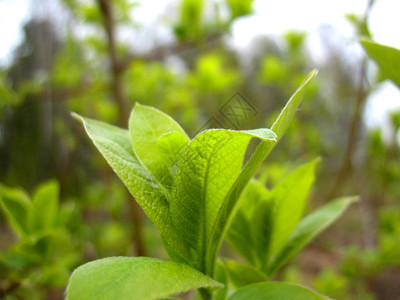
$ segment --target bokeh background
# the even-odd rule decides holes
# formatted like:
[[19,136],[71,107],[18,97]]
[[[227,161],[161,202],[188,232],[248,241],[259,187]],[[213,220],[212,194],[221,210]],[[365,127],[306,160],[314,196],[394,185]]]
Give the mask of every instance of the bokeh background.
[[[90,142],[79,123],[70,116],[72,111],[126,128],[130,110],[136,102],[154,106],[174,117],[192,137],[202,130],[212,127],[249,129],[268,126],[308,73],[316,67],[320,74],[306,93],[304,100],[288,133],[265,163],[258,175],[265,177],[268,186],[273,186],[301,163],[319,156],[323,159],[310,202],[310,210],[339,195],[360,195],[360,202],[352,207],[343,218],[308,247],[278,275],[276,279],[306,284],[336,299],[395,300],[400,294],[400,92],[392,83],[384,79],[375,65],[367,59],[358,40],[365,38],[399,48],[400,4],[395,0],[320,1],[184,0],[138,1],[122,0],[0,0],[0,180],[2,189],[17,188],[32,196],[46,180],[59,187],[59,225],[49,244],[44,237],[25,237],[6,221],[4,213],[0,211],[0,299],[62,299],[68,277],[74,268],[92,259],[120,255],[144,255],[166,258],[158,233],[129,195],[125,188]],[[233,251],[224,245],[221,255],[237,257]]]

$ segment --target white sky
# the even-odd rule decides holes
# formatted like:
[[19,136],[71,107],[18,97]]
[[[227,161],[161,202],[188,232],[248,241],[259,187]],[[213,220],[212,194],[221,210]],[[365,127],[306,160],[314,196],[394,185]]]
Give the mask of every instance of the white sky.
[[[239,48],[247,46],[254,36],[262,34],[269,34],[277,36],[290,29],[304,30],[310,33],[311,48],[316,56],[320,55],[317,43],[313,42],[313,36],[317,35],[318,29],[321,24],[332,24],[338,33],[346,37],[350,37],[354,34],[351,26],[344,16],[348,13],[363,14],[368,0],[281,0],[275,1],[255,0],[255,14],[238,20],[233,27],[233,43]],[[22,38],[22,27],[24,22],[28,20],[30,7],[45,0],[0,0],[0,65],[5,64],[10,61],[12,51],[20,42]],[[395,47],[400,48],[400,19],[399,15],[400,9],[400,0],[376,0],[370,18],[370,28],[374,38],[378,42]],[[366,110],[369,126],[375,126],[387,122],[387,109],[400,108],[400,93],[391,83],[386,83],[372,95]],[[166,10],[171,13],[171,6],[175,7],[177,1],[165,0],[143,0],[141,5],[137,8],[134,14],[136,21],[142,24],[153,25],[157,22],[164,22],[169,18],[165,16]]]

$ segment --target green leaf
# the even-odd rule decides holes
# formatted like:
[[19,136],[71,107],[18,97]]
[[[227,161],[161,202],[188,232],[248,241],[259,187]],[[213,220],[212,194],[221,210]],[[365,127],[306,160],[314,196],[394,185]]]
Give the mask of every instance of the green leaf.
[[28,214],[28,221],[29,227],[32,233],[35,232],[37,233],[46,229],[51,229],[55,224],[57,219],[58,213],[58,208],[59,186],[56,181],[50,181],[46,183],[39,186],[32,199],[32,204]]
[[[208,254],[206,260],[208,263],[208,267],[207,274],[211,274],[214,272],[213,267],[213,263],[216,259],[217,253],[228,225],[231,221],[233,215],[232,212],[242,192],[253,176],[258,168],[275,146],[275,143],[265,142],[261,141],[261,142],[251,157],[230,189],[223,204],[219,210],[215,225],[211,234],[211,238],[209,239]],[[299,88],[289,100],[288,102],[281,112],[278,118],[273,125],[271,129],[276,133],[278,141],[284,135],[292,119],[297,108],[301,101],[304,90],[316,75],[317,71],[313,70],[308,76]]]
[[229,290],[228,275],[224,266],[222,260],[218,260],[216,266],[215,279],[219,282],[225,285],[224,286],[224,287],[215,291],[214,295],[214,300],[226,300],[228,291]]
[[293,172],[279,184],[269,191],[261,184],[252,182],[247,188],[242,198],[239,209],[228,232],[228,240],[232,247],[248,261],[254,266],[266,272],[267,266],[273,262],[275,257],[284,246],[297,224],[302,214],[305,204],[306,199],[314,179],[314,170],[318,159],[303,165]]
[[259,259],[256,252],[255,245],[255,239],[253,235],[254,230],[252,230],[254,224],[253,220],[253,216],[258,208],[260,202],[265,201],[268,197],[268,189],[258,181],[252,180],[245,189],[238,204],[238,210],[227,233],[227,240],[230,245],[234,249],[244,258],[254,266],[259,265]]
[[190,143],[183,156],[173,186],[170,202],[170,209],[173,220],[187,246],[194,250],[192,257],[195,267],[209,275],[211,268],[206,264],[213,264],[215,260],[206,262],[205,258],[210,242],[210,237],[216,222],[216,218],[230,188],[237,178],[241,170],[245,152],[250,139],[254,137],[269,143],[275,143],[275,135],[270,129],[260,129],[245,131],[237,131],[219,129],[202,132]]
[[132,149],[130,135],[128,131],[102,122],[77,116],[83,123],[88,134],[100,152],[123,182],[138,203],[152,222],[160,231],[162,236],[175,252],[174,258],[180,256],[181,260],[185,257],[189,257],[184,244],[180,242],[180,237],[173,225],[169,210],[169,203],[163,189],[146,168],[140,162],[137,158]]
[[277,135],[279,141],[285,133],[290,124],[299,105],[302,99],[303,94],[306,88],[318,72],[314,69],[306,78],[299,88],[297,90],[289,100],[274,123],[271,128]]
[[370,58],[372,58],[378,65],[385,76],[391,80],[400,88],[400,50],[395,48],[390,47],[369,41],[363,40],[361,43]]
[[260,245],[256,249],[261,251],[260,255],[265,255],[266,246],[268,246],[268,259],[263,267],[264,270],[268,263],[272,262],[285,244],[295,228],[303,213],[306,200],[315,177],[315,168],[319,158],[309,163],[302,165],[293,172],[273,189],[269,194],[271,209],[265,209],[259,208],[254,218],[258,224],[258,234],[255,240],[260,241]]
[[171,187],[176,172],[177,166],[183,152],[190,140],[182,128],[168,115],[152,107],[136,104],[132,112],[129,124],[129,129],[134,152],[142,163],[159,182],[168,189]]
[[223,285],[206,276],[198,271],[185,265],[153,258],[141,257],[112,257],[98,260],[88,263],[75,270],[71,276],[67,290],[67,300],[107,300],[111,299],[126,300],[158,299],[167,297],[170,295],[186,291],[191,289],[206,288],[221,288]]
[[1,206],[11,226],[14,230],[17,235],[23,236],[29,233],[29,227],[28,229],[27,219],[28,211],[30,207],[30,201],[28,196],[22,190],[15,188],[10,188],[0,185],[0,200]]
[[224,265],[228,273],[229,278],[233,285],[237,288],[247,285],[259,282],[267,281],[268,277],[263,273],[257,269],[250,265],[245,264],[232,260],[224,261]]
[[314,212],[303,218],[293,232],[285,246],[274,261],[268,268],[268,274],[272,275],[275,272],[320,233],[330,225],[338,218],[342,215],[349,205],[357,200],[357,197],[344,197],[332,201],[326,204]]
[[329,298],[321,295],[303,286],[289,283],[279,282],[270,282],[266,283],[258,283],[249,285],[239,289],[228,300],[246,300],[250,299],[255,300],[320,300],[328,300]]

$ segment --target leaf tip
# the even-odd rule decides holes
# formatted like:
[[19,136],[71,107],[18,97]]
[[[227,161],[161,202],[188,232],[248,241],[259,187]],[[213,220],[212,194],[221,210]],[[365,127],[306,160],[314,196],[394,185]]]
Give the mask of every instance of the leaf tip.
[[352,196],[349,196],[349,200],[350,204],[357,203],[359,203],[361,200],[360,196],[356,195]]
[[83,123],[83,117],[81,116],[75,112],[71,112],[71,116],[77,120]]

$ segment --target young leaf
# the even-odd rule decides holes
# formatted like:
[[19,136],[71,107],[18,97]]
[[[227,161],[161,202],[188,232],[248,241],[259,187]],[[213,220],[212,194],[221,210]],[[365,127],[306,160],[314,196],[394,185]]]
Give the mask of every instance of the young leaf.
[[289,283],[279,282],[265,282],[261,283],[258,283],[245,286],[237,290],[228,300],[245,300],[249,299],[256,300],[295,300],[329,300],[329,298],[321,295],[303,286]]
[[252,230],[254,225],[253,216],[257,209],[259,209],[259,203],[268,199],[268,191],[265,186],[258,182],[259,181],[252,180],[245,189],[239,201],[238,210],[227,233],[227,240],[231,247],[236,250],[239,254],[254,266],[260,265],[258,256],[255,247],[255,239],[253,235],[254,230]]
[[368,55],[370,57],[376,62],[385,76],[392,80],[400,89],[400,50],[395,48],[390,47],[369,41],[363,40],[361,43]]
[[182,153],[190,141],[188,136],[178,123],[173,120],[170,116],[152,107],[136,104],[132,112],[129,124],[129,130],[132,142],[134,152],[142,163],[159,182],[164,186],[170,188],[174,179],[176,170],[176,166],[180,159]]
[[277,119],[274,123],[271,128],[277,135],[279,141],[285,133],[290,124],[299,105],[302,99],[303,94],[306,88],[312,80],[317,74],[317,70],[313,70],[306,78],[301,85],[285,105]]
[[55,224],[57,219],[58,210],[59,184],[55,181],[50,181],[38,187],[33,197],[31,207],[28,214],[28,222],[31,232],[39,232],[43,230],[52,228]]
[[265,271],[269,263],[284,245],[300,219],[305,203],[305,201],[314,179],[314,170],[317,160],[311,162],[300,167],[292,173],[279,184],[269,191],[261,184],[252,182],[247,188],[241,200],[241,204],[229,230],[227,236],[229,242],[235,250],[254,266]]
[[103,300],[114,299],[125,300],[158,299],[167,297],[173,294],[183,292],[191,289],[206,288],[221,288],[223,285],[206,276],[198,271],[185,265],[153,258],[141,257],[114,257],[97,260],[88,263],[75,270],[71,276],[67,289],[67,300]]
[[[315,160],[299,167],[280,183],[270,191],[269,196],[272,206],[270,210],[258,209],[255,218],[258,227],[256,240],[260,242],[260,246],[256,249],[261,251],[260,255],[265,255],[265,246],[268,245],[268,261],[265,263],[271,262],[285,244],[302,216],[306,200],[310,189],[314,181],[316,164],[320,160]],[[267,216],[263,213],[266,212]]]
[[[207,274],[211,274],[214,272],[213,267],[221,242],[232,216],[232,212],[236,203],[242,192],[253,176],[258,168],[275,146],[275,143],[265,142],[261,141],[257,148],[230,189],[220,209],[216,218],[216,223],[212,231],[208,247],[209,251],[206,259],[208,267]],[[292,119],[297,108],[301,101],[304,90],[316,75],[317,71],[313,70],[308,76],[303,83],[289,100],[288,102],[281,112],[278,118],[273,125],[271,129],[276,133],[278,141],[285,133]]]
[[77,116],[83,123],[88,134],[98,149],[140,205],[146,214],[156,227],[160,230],[161,234],[175,252],[177,252],[175,256],[189,257],[185,248],[184,244],[180,242],[180,238],[178,233],[175,229],[172,222],[169,211],[169,204],[163,189],[146,168],[138,160],[132,149],[130,136],[128,131],[102,122]]
[[197,268],[203,272],[209,270],[204,260],[211,233],[215,225],[217,215],[231,186],[235,181],[241,170],[245,152],[250,139],[254,137],[269,143],[275,143],[275,135],[270,129],[261,129],[245,131],[236,131],[219,129],[206,131],[200,134],[190,143],[183,156],[175,179],[171,195],[170,204],[171,215],[177,229],[179,229],[184,242],[195,251],[194,261]]
[[224,286],[224,287],[215,291],[214,295],[214,300],[226,300],[228,291],[229,290],[228,275],[225,268],[224,267],[222,260],[218,260],[216,266],[215,279],[219,282],[225,285]]
[[237,288],[247,285],[259,282],[267,281],[268,277],[263,273],[257,269],[250,265],[245,264],[232,260],[224,261],[224,266],[228,273],[229,278],[233,285]]
[[274,273],[283,265],[288,261],[298,252],[307,245],[310,241],[342,215],[349,205],[357,200],[357,197],[344,197],[331,201],[301,220],[293,232],[283,249],[269,267],[267,272],[270,276]]
[[1,206],[11,226],[15,231],[15,232],[21,236],[23,236],[29,233],[29,227],[28,229],[27,219],[28,211],[30,207],[30,201],[28,196],[22,190],[14,188],[8,188],[0,184],[0,200]]

